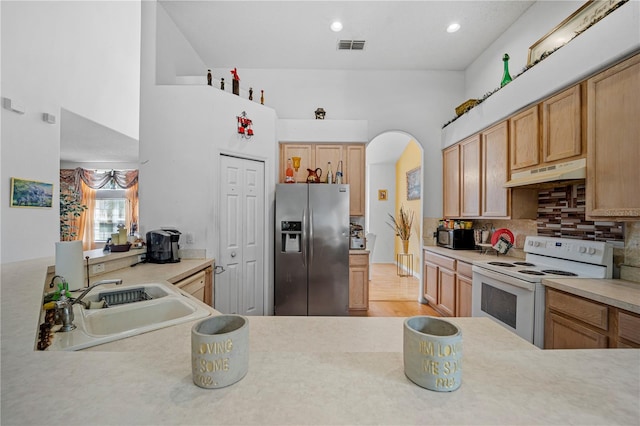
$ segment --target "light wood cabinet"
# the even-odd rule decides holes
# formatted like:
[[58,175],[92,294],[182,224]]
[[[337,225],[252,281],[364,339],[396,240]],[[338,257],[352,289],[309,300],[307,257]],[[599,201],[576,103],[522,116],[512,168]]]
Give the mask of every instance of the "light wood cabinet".
[[546,288],[545,327],[545,349],[580,349],[603,348],[640,348],[640,315],[598,302],[550,288]]
[[287,159],[296,156],[301,157],[301,164],[299,169],[295,174],[296,183],[305,183],[308,175],[307,169],[321,168],[322,172],[319,182],[326,182],[328,163],[331,162],[333,177],[335,179],[340,161],[342,161],[343,183],[350,185],[350,216],[365,216],[365,169],[366,165],[365,156],[366,148],[364,144],[306,144],[284,143],[280,145],[280,161],[279,182],[284,183]]
[[177,282],[174,285],[199,300],[210,306],[213,306],[213,267],[209,267],[201,271]]
[[472,265],[467,263],[458,261],[456,269],[456,285],[455,289],[456,293],[455,298],[456,305],[455,314],[458,317],[472,317]]
[[460,154],[459,144],[457,144],[443,150],[443,215],[447,218],[460,218]]
[[293,173],[297,183],[305,183],[308,175],[307,169],[314,169],[315,162],[313,145],[309,144],[281,144],[280,149],[280,162],[279,183],[285,183],[285,171],[288,158],[299,157],[301,158],[299,170]]
[[510,160],[510,170],[512,171],[534,166],[539,165],[539,134],[538,107],[537,105],[515,115],[509,119],[509,138]]
[[460,178],[460,217],[476,217],[480,216],[480,206],[481,184],[480,180],[481,172],[481,158],[480,135],[475,135],[459,143],[460,145],[460,166],[459,170]]
[[639,141],[640,129],[640,55],[637,55],[587,80],[587,158],[586,211],[587,219],[595,219],[599,217],[621,220],[640,217],[640,192],[637,187],[640,180],[640,145]]
[[576,85],[546,100],[541,103],[542,127],[541,143],[542,147],[542,162],[549,163],[560,160],[565,160],[582,155],[583,151],[581,93],[582,85]]
[[[458,281],[458,275],[456,271],[456,265],[464,264],[452,258],[424,250],[424,289],[423,293],[424,297],[431,306],[443,316],[471,316],[471,278],[467,276],[461,276],[462,281]],[[471,274],[465,268],[463,273]]]
[[369,292],[369,256],[368,252],[363,254],[349,255],[349,310],[359,311],[368,310]]
[[510,190],[502,186],[508,181],[508,129],[507,122],[505,121],[497,125],[482,132],[482,158],[481,191],[482,202],[481,215],[484,217],[507,217],[509,213]]
[[446,316],[454,316],[456,303],[455,296],[455,280],[456,276],[455,272],[444,268],[439,268],[438,273],[438,298],[437,309]]
[[366,159],[365,157],[366,149],[364,145],[346,145],[346,162],[347,168],[343,171],[344,175],[344,182],[350,184],[350,216],[365,216],[365,186],[366,180],[365,171]]

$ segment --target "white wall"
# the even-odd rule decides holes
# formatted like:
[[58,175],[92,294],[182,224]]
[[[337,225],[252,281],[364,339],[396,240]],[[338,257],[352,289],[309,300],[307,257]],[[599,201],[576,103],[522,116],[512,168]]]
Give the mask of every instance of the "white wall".
[[[165,11],[154,2],[143,2],[142,9],[141,109],[140,120],[140,183],[139,192],[141,233],[164,226],[174,226],[183,233],[191,233],[194,237],[193,245],[181,240],[181,249],[204,249],[208,257],[218,258],[220,165],[219,157],[222,153],[265,161],[265,204],[269,210],[273,204],[277,170],[276,114],[272,109],[206,85],[195,86],[156,85],[156,75],[168,75],[166,70],[156,72],[156,32],[159,40],[165,40],[172,35],[177,36],[172,21],[165,19]],[[174,61],[187,61],[197,66],[199,58],[185,56],[182,50],[172,56],[170,47],[180,43],[170,43],[165,45],[162,64],[172,70]],[[249,140],[238,137],[236,116],[243,111],[252,119],[255,136]],[[273,299],[272,249],[265,252],[265,273],[269,287],[265,293]],[[264,218],[267,247],[272,247],[273,235],[273,212],[268,210]],[[273,308],[273,300],[269,300],[267,306]]]
[[[136,139],[138,135],[140,29],[140,1],[106,2],[39,2],[1,1],[0,6],[1,11],[2,53],[2,97],[13,99],[26,107],[26,113],[22,116],[2,108],[1,187],[0,193],[9,194],[10,176],[54,183],[53,209],[9,208],[8,194],[1,204],[2,220],[2,263],[54,255],[54,242],[59,240],[58,192],[59,186],[60,109],[65,108]],[[41,117],[44,112],[55,114],[59,121],[54,125],[44,123]]]
[[327,112],[326,120],[368,120],[368,141],[380,134],[392,130],[403,131],[412,135],[424,147],[424,187],[423,212],[425,216],[436,217],[441,216],[441,127],[450,118],[463,95],[463,72],[441,71],[384,71],[310,70],[239,69],[243,85],[254,87],[254,91],[265,90],[265,104],[275,109],[279,118],[292,119],[313,119],[316,108],[321,107]]
[[[371,259],[372,263],[395,263],[395,235],[393,231],[387,224],[390,214],[395,216],[395,208],[396,170],[395,163],[371,164],[368,165],[367,174],[369,207],[367,215],[368,227],[368,231],[376,233],[377,236],[373,253]],[[387,201],[382,201],[378,200],[378,189],[387,189]]]

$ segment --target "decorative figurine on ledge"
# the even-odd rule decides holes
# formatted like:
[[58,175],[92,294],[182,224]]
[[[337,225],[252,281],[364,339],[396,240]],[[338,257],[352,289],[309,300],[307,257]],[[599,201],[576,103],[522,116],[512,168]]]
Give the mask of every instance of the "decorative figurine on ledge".
[[253,90],[251,86],[249,89],[249,95],[248,99],[252,101],[253,99]]
[[261,90],[261,95],[260,102],[263,106],[264,104],[264,90]]
[[324,120],[326,113],[324,109],[322,108],[317,108],[315,112],[315,119],[320,120]]
[[240,78],[239,78],[236,67],[234,69],[230,71],[233,77],[232,84],[232,90],[233,94],[238,95],[240,90],[239,85]]
[[225,89],[225,85],[224,78],[221,78],[220,87],[220,89],[224,91]]
[[212,78],[211,69],[208,69],[207,78],[207,84],[210,86],[212,86]]

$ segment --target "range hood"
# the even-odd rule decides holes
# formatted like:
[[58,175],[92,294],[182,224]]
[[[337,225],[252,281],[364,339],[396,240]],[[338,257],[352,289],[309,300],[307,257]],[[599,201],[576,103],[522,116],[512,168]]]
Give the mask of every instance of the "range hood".
[[586,178],[586,159],[583,158],[578,160],[545,166],[521,172],[513,173],[510,180],[503,186],[508,188],[549,182],[582,179]]

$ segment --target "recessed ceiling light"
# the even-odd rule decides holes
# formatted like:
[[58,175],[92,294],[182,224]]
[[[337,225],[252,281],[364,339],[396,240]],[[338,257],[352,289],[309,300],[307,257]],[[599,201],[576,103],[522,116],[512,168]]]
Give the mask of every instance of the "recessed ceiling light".
[[456,23],[451,23],[447,28],[447,32],[452,33],[453,33],[459,30],[460,28],[460,24]]
[[339,21],[335,21],[331,23],[330,27],[332,31],[337,32],[341,31],[343,28],[343,26],[341,22]]

